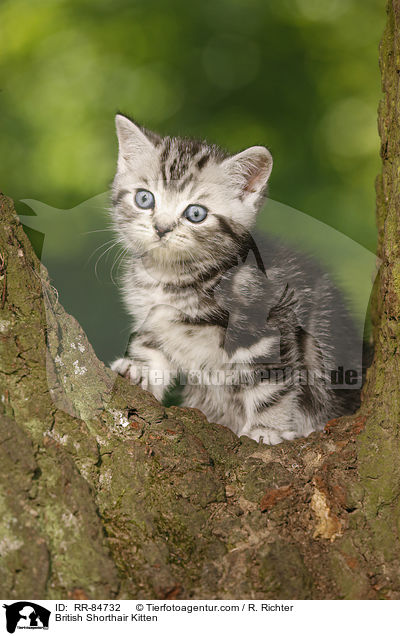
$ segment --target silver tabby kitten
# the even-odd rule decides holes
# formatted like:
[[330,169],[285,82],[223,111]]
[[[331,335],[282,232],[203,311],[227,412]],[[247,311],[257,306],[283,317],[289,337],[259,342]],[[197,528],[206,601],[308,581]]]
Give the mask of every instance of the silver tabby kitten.
[[[123,281],[123,295],[136,332],[130,343],[127,357],[114,361],[112,369],[152,392],[160,400],[175,377],[185,378],[184,405],[200,408],[210,420],[226,425],[236,433],[272,444],[308,434],[323,427],[327,420],[346,411],[345,392],[334,390],[326,378],[326,371],[351,360],[350,325],[336,290],[327,277],[308,261],[267,240],[263,245],[263,257],[250,232],[263,201],[272,167],[272,157],[265,147],[255,146],[229,157],[220,148],[189,139],[161,137],[138,126],[124,116],[117,114],[116,123],[119,146],[118,168],[113,185],[113,219],[116,231],[127,253]],[[305,370],[312,380],[301,381]]]

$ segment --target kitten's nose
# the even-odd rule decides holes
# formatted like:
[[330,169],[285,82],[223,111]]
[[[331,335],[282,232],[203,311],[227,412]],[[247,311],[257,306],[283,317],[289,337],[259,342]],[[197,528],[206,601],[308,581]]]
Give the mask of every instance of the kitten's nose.
[[166,234],[171,231],[172,228],[168,226],[162,226],[155,223],[154,228],[159,237],[161,238]]

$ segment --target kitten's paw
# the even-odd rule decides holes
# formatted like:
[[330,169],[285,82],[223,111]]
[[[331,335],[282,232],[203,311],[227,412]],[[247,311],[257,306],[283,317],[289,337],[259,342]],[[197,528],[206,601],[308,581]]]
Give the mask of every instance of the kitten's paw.
[[133,384],[139,384],[142,380],[142,370],[140,366],[135,365],[133,361],[128,358],[121,358],[114,361],[111,365],[111,369],[120,375],[126,378]]
[[297,431],[287,430],[279,430],[275,429],[258,427],[258,428],[253,429],[247,434],[250,438],[268,445],[275,445],[287,440],[292,440],[300,436]]

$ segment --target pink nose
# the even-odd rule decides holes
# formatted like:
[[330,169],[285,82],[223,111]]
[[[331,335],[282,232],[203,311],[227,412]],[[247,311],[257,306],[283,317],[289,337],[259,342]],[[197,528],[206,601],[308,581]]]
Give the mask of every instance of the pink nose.
[[155,223],[154,228],[159,237],[161,238],[166,234],[171,231],[172,228],[167,226],[161,226],[156,224]]

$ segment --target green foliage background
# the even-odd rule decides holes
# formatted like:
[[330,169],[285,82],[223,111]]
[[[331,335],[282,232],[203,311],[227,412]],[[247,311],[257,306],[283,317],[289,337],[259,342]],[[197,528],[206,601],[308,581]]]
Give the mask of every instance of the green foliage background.
[[[206,138],[234,152],[252,144],[267,144],[276,160],[270,184],[271,198],[295,207],[340,230],[372,251],[375,247],[374,179],[379,170],[376,110],[380,95],[378,45],[385,19],[385,0],[210,0],[190,2],[177,0],[2,0],[0,7],[0,118],[1,189],[15,199],[34,198],[59,208],[70,208],[108,189],[117,159],[113,117],[117,109],[132,115],[139,122],[162,133]],[[112,345],[100,344],[103,327],[91,317],[90,293],[78,298],[64,272],[76,242],[77,228],[72,224],[64,230],[51,254],[51,272],[61,289],[61,299],[99,343],[103,357],[112,356]],[[102,319],[113,319],[117,302],[115,291],[110,291]],[[117,318],[116,329],[123,329],[123,317]],[[85,232],[85,219],[81,219],[78,232]],[[99,211],[99,228],[104,226],[104,216]]]

